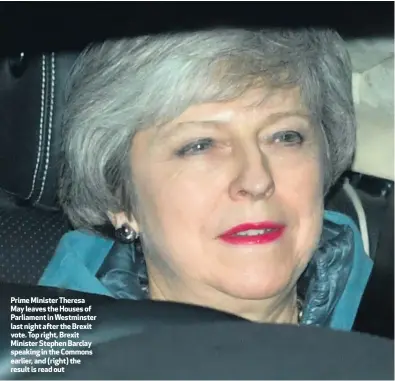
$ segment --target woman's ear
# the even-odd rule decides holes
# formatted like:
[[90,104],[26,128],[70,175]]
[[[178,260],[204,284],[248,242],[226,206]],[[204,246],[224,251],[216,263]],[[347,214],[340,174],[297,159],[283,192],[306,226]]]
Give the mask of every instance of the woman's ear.
[[117,213],[108,213],[108,216],[111,222],[115,229],[119,229],[121,227],[126,224],[127,225],[137,233],[140,233],[139,226],[136,220],[133,215],[129,220],[124,212],[121,212]]

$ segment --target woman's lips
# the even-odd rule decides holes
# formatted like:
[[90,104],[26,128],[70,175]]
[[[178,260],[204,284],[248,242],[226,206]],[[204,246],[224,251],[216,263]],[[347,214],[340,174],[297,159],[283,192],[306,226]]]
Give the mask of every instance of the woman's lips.
[[272,222],[260,222],[258,223],[247,223],[238,225],[230,229],[219,236],[220,239],[227,243],[235,245],[258,245],[270,243],[275,241],[281,237],[286,227],[285,225]]

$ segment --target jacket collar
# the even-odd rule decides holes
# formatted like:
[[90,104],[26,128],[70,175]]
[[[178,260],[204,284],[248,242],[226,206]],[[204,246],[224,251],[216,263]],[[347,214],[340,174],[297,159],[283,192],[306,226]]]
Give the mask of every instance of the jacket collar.
[[333,312],[336,305],[343,293],[349,279],[352,268],[354,252],[354,234],[351,228],[347,225],[339,225],[325,219],[320,243],[304,273],[300,279],[298,285],[298,291],[304,302],[303,315],[301,323],[306,325],[327,326],[329,325]]
[[[354,234],[350,226],[337,224],[326,219],[324,221],[322,234],[319,246],[298,283],[298,293],[303,301],[303,316],[300,324],[322,326],[328,326],[335,307],[346,286],[352,269],[354,250]],[[148,281],[145,263],[141,249],[134,244],[130,245],[122,244],[115,242],[108,255],[96,275],[101,282],[110,292],[115,297],[136,300],[148,298]]]

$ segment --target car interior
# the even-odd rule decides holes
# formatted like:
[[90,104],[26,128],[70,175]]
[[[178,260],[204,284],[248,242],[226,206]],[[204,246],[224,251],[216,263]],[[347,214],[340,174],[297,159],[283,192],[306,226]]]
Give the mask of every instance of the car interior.
[[[2,37],[3,46],[0,59],[0,285],[35,286],[54,253],[61,236],[73,228],[56,201],[61,138],[61,122],[63,107],[63,91],[68,74],[80,51],[88,42],[105,37],[111,15],[126,13],[125,8],[109,11],[109,5],[94,9],[87,6],[63,8],[57,11],[51,6],[37,5],[37,9],[26,4],[0,7],[1,19],[5,21],[8,38]],[[353,33],[348,31],[346,39],[353,65],[353,90],[358,123],[357,148],[352,168],[339,180],[326,197],[326,208],[344,213],[352,218],[360,229],[366,253],[374,262],[374,269],[354,327],[356,331],[371,332],[393,340],[394,312],[394,78],[394,51],[393,16],[387,16],[391,7],[371,4],[371,9],[360,4],[355,5],[354,14],[361,6],[361,22],[355,22]],[[160,14],[153,6],[129,12],[137,26],[130,33],[139,33],[145,26],[140,18],[148,13],[151,21]],[[340,12],[333,11],[332,16],[342,12],[349,15],[340,17],[345,25],[351,16],[343,7]],[[96,19],[91,29],[83,23],[90,18]],[[117,35],[124,32],[117,28],[108,35]],[[148,30],[154,32],[162,27],[160,23]],[[169,29],[182,17],[171,19]],[[325,9],[313,8],[317,13],[326,14]],[[212,14],[210,24],[217,19]],[[186,20],[178,22],[184,26]]]

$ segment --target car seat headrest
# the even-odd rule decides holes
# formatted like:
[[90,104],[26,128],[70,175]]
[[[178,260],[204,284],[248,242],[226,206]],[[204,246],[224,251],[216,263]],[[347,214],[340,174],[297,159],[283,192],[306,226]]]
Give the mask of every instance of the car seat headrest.
[[47,208],[57,208],[57,189],[61,130],[60,132],[63,103],[63,89],[70,70],[78,55],[77,51],[65,53],[49,53],[33,56],[29,56],[22,53],[16,58],[7,57],[0,60],[0,189],[16,197],[19,202]]

